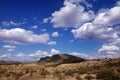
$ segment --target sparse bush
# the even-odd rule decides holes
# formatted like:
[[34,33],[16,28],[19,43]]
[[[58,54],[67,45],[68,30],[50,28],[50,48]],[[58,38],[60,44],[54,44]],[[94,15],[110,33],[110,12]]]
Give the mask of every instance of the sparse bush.
[[120,73],[120,69],[117,69],[117,72]]
[[58,80],[63,80],[63,77],[60,73],[58,76]]
[[94,79],[94,77],[90,75],[86,75],[88,76],[85,76],[85,79],[90,80]]
[[76,73],[82,74],[86,73],[90,70],[92,69],[89,67],[81,67],[77,69],[76,68]]
[[58,80],[63,80],[64,77],[63,77],[61,72],[59,70],[55,69],[53,75],[54,76],[58,78]]
[[6,74],[6,77],[12,76],[14,76],[12,78],[14,79],[12,80],[17,80],[24,74],[22,72],[16,73],[18,72],[8,72],[10,73]]
[[96,65],[92,66],[92,69],[94,70],[98,70],[102,67],[101,66],[97,66]]
[[115,73],[116,72],[110,71],[103,71],[97,74],[97,79],[112,80],[120,80],[120,75]]
[[39,75],[45,76],[51,73],[48,72],[48,71],[43,68],[42,68],[39,73],[41,74]]
[[6,73],[5,76],[8,77],[12,74],[9,73]]
[[64,74],[69,76],[73,76],[74,72],[75,73],[77,72],[73,69],[70,69],[65,71],[64,70]]
[[120,67],[120,61],[115,63],[109,63],[105,65],[107,66],[115,66]]
[[74,78],[76,78],[76,80],[82,80],[82,78],[78,75]]
[[25,70],[25,74],[29,73],[29,70]]
[[4,74],[7,70],[3,69],[0,70],[0,75]]
[[29,72],[32,77],[33,73],[37,72],[35,71],[37,70],[30,69],[29,71],[28,69],[28,74]]
[[56,77],[60,74],[60,71],[56,69],[55,68],[53,75]]

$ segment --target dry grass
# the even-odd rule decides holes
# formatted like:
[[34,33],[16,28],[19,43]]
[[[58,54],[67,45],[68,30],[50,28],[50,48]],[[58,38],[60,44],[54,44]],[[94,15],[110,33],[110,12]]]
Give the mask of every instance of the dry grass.
[[116,59],[112,60],[108,60],[92,61],[88,61],[77,63],[64,64],[58,63],[34,63],[18,64],[4,65],[0,65],[0,80],[31,80],[99,80],[97,79],[104,80],[120,80],[120,59]]

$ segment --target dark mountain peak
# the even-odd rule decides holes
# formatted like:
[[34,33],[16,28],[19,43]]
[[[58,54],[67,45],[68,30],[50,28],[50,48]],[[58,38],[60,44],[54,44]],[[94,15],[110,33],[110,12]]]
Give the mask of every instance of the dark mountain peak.
[[86,60],[72,55],[66,54],[57,54],[55,55],[54,55],[50,57],[46,56],[48,57],[41,58],[38,62],[57,62],[70,63],[75,63],[83,61],[84,61]]

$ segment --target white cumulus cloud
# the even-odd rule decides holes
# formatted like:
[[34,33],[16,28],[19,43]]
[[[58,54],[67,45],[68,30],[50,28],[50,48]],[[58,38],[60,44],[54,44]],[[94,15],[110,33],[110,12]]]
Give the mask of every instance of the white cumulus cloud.
[[3,60],[8,58],[12,55],[10,54],[2,54],[4,55],[0,55],[0,60]]
[[2,21],[2,26],[6,26],[4,27],[11,26],[17,26],[22,25],[27,23],[25,22],[17,22],[19,23],[12,21]]
[[96,39],[101,40],[107,42],[105,41],[110,41],[118,38],[118,36],[114,29],[112,28],[108,28],[95,25],[94,25],[91,23],[86,23],[80,27],[76,29],[73,29],[72,32],[74,34],[75,38],[79,38],[90,39]]
[[50,19],[51,21],[51,17],[43,19],[43,23],[47,23]]
[[71,32],[73,33],[73,34],[75,38],[91,39],[89,40],[94,39],[96,39],[100,41],[103,41],[103,44],[101,48],[99,50],[98,48],[98,53],[112,54],[112,56],[120,53],[120,40],[119,33],[120,35],[119,27],[120,26],[118,26],[114,28],[112,27],[120,23],[120,15],[119,17],[120,10],[120,6],[118,5],[116,6],[115,6],[109,9],[100,9],[98,13],[95,17],[92,22],[86,23],[85,23],[81,26],[77,27],[79,28],[74,29],[73,28]]
[[70,27],[75,27],[83,23],[92,19],[94,15],[94,12],[90,10],[87,12],[85,10],[83,6],[81,5],[77,6],[79,5],[74,4],[67,0],[65,0],[64,3],[64,7],[63,7],[58,11],[54,11],[56,12],[52,13],[52,16],[51,23],[53,23],[54,27],[65,27],[63,28]]
[[38,58],[43,57],[48,55],[48,52],[39,50],[37,51],[35,52],[37,53],[30,54],[27,56],[33,57],[37,57]]
[[54,37],[58,37],[59,35],[59,33],[57,32],[53,32],[52,35]]
[[22,53],[15,55],[18,57],[24,57],[26,55]]
[[13,49],[9,49],[6,51],[11,52],[16,51]]
[[9,45],[4,45],[3,48],[7,49],[8,52],[16,51],[14,50],[16,47],[17,46]]
[[10,45],[4,45],[3,48],[9,49],[13,49],[17,47]]
[[41,31],[45,32],[47,29],[42,29]]
[[61,52],[53,48],[51,50],[51,54],[59,54]]
[[33,29],[37,29],[38,27],[38,25],[35,25],[30,27]]
[[47,43],[49,40],[49,34],[46,33],[38,35],[39,34],[35,34],[31,31],[19,28],[15,28],[13,29],[0,29],[0,40],[1,40],[14,43],[19,44],[25,44],[40,43]]
[[112,45],[103,45],[99,50],[100,54],[101,53],[114,54],[119,54],[120,52],[120,48],[118,46]]
[[110,9],[107,9],[100,13],[98,13],[98,17],[97,15],[94,21],[94,24],[97,24],[107,26],[112,26],[117,24],[120,23],[120,15],[119,17],[120,10],[120,6],[116,6]]
[[58,43],[54,41],[50,41],[49,43],[48,41],[48,45],[56,45]]

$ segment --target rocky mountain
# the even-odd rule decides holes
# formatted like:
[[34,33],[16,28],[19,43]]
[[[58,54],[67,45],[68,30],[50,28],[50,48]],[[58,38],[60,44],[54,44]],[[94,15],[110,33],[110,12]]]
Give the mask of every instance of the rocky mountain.
[[48,57],[41,58],[38,62],[57,62],[70,63],[75,63],[83,61],[87,61],[86,60],[72,55],[66,54],[57,54],[55,55],[54,55],[50,57],[46,56]]

